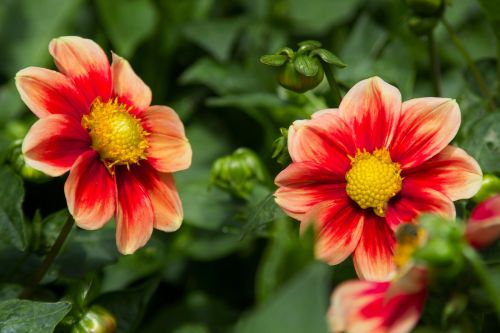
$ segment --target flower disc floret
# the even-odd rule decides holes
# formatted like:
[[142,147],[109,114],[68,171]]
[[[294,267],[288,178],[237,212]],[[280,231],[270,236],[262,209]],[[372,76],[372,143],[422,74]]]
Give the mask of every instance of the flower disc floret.
[[346,191],[350,198],[356,202],[362,209],[372,208],[377,216],[385,217],[385,210],[387,206],[387,202],[401,190],[402,186],[401,170],[398,164],[392,162],[389,152],[384,148],[377,149],[372,153],[358,151],[354,157],[349,157],[351,161],[351,168],[346,175],[347,184]]
[[149,134],[142,126],[139,120],[135,116],[130,113],[130,108],[114,99],[104,102],[97,98],[92,105],[90,114],[82,117],[82,126],[87,129],[92,140],[92,148],[98,152],[108,169],[116,165],[125,165],[128,167],[132,164],[137,164],[141,160],[146,159],[146,151],[148,144],[146,138]]

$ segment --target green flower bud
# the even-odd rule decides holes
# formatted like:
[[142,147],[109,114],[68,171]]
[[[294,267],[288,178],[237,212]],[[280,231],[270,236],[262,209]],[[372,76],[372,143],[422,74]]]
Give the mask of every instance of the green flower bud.
[[240,148],[230,155],[219,158],[213,164],[211,172],[211,183],[220,188],[227,191],[236,196],[242,198],[247,198],[253,190],[255,182],[259,182],[264,183],[266,179],[266,172],[258,156],[252,150],[245,148]]
[[31,167],[26,164],[24,157],[22,153],[22,140],[16,140],[12,145],[10,150],[9,161],[12,166],[22,178],[29,181],[38,183],[42,183],[47,181],[51,178],[42,172]]
[[72,328],[71,333],[112,333],[116,332],[117,325],[116,321],[114,317],[109,311],[102,307],[98,305],[93,305],[83,316]]
[[298,93],[302,93],[314,88],[321,83],[324,77],[324,71],[323,66],[334,65],[342,68],[347,66],[330,51],[320,48],[322,43],[312,40],[308,40],[299,43],[299,49],[295,52],[287,47],[282,48],[276,53],[272,55],[265,55],[260,58],[261,63],[278,68],[278,80],[281,86]]
[[408,7],[415,13],[421,16],[431,16],[437,14],[441,12],[444,6],[444,0],[406,0]]
[[472,201],[478,203],[496,194],[500,193],[500,179],[494,175],[490,174],[485,174],[482,180],[482,184],[480,189],[472,199]]
[[407,22],[410,29],[415,35],[421,36],[429,34],[434,29],[437,24],[438,20],[438,18],[434,17],[411,16],[408,20]]
[[291,61],[287,62],[285,66],[280,68],[278,75],[278,80],[281,85],[286,88],[295,92],[302,93],[314,88],[322,82],[324,76],[324,72],[317,60],[314,58],[310,61],[317,62],[319,66],[316,74],[311,76],[307,76],[301,73],[296,69],[296,65]]

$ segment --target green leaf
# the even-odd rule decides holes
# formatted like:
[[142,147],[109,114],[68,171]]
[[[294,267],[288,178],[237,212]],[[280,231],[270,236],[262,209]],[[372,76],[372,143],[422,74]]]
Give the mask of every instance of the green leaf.
[[341,1],[323,0],[311,0],[307,1],[299,0],[291,0],[289,3],[289,9],[287,16],[292,22],[296,32],[302,35],[307,34],[316,34],[324,32],[335,24],[346,20],[355,14],[357,8],[360,3],[360,0]]
[[192,22],[187,23],[183,30],[185,36],[192,41],[212,54],[218,61],[225,61],[229,59],[231,49],[245,22],[245,20],[238,18],[230,18],[226,19],[220,19],[216,20],[212,19],[204,21]]
[[152,279],[138,287],[132,289],[107,293],[102,295],[97,300],[96,298],[95,303],[105,308],[111,312],[115,318],[118,324],[117,333],[126,333],[137,332],[137,328],[140,323],[144,315],[151,297],[157,288],[158,286],[158,279]]
[[295,69],[300,73],[306,76],[314,76],[318,73],[320,66],[319,62],[316,59],[305,54],[300,54],[295,57],[294,61]]
[[298,225],[286,218],[280,218],[274,222],[267,248],[264,253],[256,275],[256,296],[258,301],[261,302],[267,299],[292,276],[303,269],[314,260],[314,231],[310,228],[306,233],[299,235]]
[[256,74],[245,71],[239,64],[220,64],[209,58],[201,58],[183,73],[179,81],[183,84],[203,84],[207,86],[217,93],[222,95],[230,93],[255,92],[261,91],[266,87]]
[[462,144],[462,147],[478,161],[483,172],[496,173],[500,172],[500,112],[494,112],[481,118],[471,126],[471,131]]
[[168,256],[170,249],[164,241],[155,235],[150,239],[146,246],[132,255],[124,256],[119,257],[118,261],[112,265],[109,265],[104,268],[104,274],[102,284],[102,291],[108,291],[117,290],[125,287],[133,282],[145,277],[150,276],[159,271],[168,264]]
[[312,51],[311,50],[310,56],[318,55],[316,56],[318,56],[325,62],[336,66],[342,68],[346,67],[347,65],[331,52],[325,49],[316,49]]
[[487,16],[491,18],[493,20],[500,20],[500,2],[497,0],[479,0],[479,2],[482,6]]
[[0,241],[3,243],[8,243],[13,245],[20,250],[24,250],[27,244],[27,240],[22,210],[21,206],[24,198],[24,190],[23,183],[19,176],[8,166],[0,166]]
[[326,265],[319,263],[313,263],[304,270],[276,293],[274,297],[240,320],[237,324],[235,330],[236,333],[275,333],[279,332],[294,333],[327,333],[325,313],[326,315],[329,294],[328,289],[329,271]]
[[66,302],[48,303],[14,299],[0,302],[0,333],[52,333],[57,325],[71,309],[71,304]]
[[151,0],[122,0],[119,4],[110,0],[97,0],[97,9],[107,32],[117,53],[126,58],[130,58],[139,44],[151,35],[158,19],[156,9]]
[[[0,71],[4,73],[7,77],[12,77],[16,72],[24,67],[30,66],[43,65],[49,60],[48,44],[52,38],[62,35],[67,34],[68,30],[64,27],[75,18],[74,14],[80,6],[82,0],[69,0],[65,1],[55,0],[39,0],[35,1],[27,0],[9,0],[3,1],[0,10],[0,45],[2,45],[2,51],[0,54]],[[6,13],[1,14],[2,9]]]
[[200,261],[206,261],[215,260],[226,256],[240,249],[246,248],[252,240],[250,237],[246,238],[242,240],[240,234],[226,233],[221,233],[220,231],[216,231],[193,229],[184,228],[184,229],[176,240],[176,251],[192,259]]
[[261,57],[260,57],[259,61],[264,64],[270,66],[278,67],[283,65],[288,59],[288,57],[284,55],[279,54],[275,54],[273,55],[265,55]]
[[2,112],[0,112],[0,124],[7,124],[8,120],[12,119],[23,111],[23,104],[21,98],[20,98],[14,83],[10,81],[10,83],[0,86],[0,104],[2,107]]

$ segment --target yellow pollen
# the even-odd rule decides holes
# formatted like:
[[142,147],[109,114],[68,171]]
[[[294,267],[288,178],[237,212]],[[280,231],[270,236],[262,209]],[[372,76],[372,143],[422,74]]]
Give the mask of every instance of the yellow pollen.
[[104,103],[98,98],[92,103],[90,114],[83,116],[81,123],[84,128],[88,131],[92,141],[92,146],[99,154],[102,161],[111,172],[114,165],[126,165],[128,169],[131,164],[137,164],[139,161],[147,158],[146,151],[148,144],[146,137],[150,134],[144,130],[139,120],[134,115],[129,112],[131,108],[122,103],[119,103],[116,98]]
[[351,168],[346,175],[347,184],[346,189],[348,196],[358,204],[362,209],[373,208],[376,215],[384,217],[388,201],[393,197],[401,190],[402,186],[401,170],[399,164],[392,162],[389,152],[384,148],[376,149],[372,154],[365,151],[361,152],[359,149],[354,157],[349,156],[351,163]]
[[393,258],[396,268],[400,270],[409,262],[412,256],[416,249],[420,247],[425,243],[427,236],[425,230],[417,225],[410,223],[405,223],[400,225],[396,231],[396,240],[397,242],[394,250],[394,254]]

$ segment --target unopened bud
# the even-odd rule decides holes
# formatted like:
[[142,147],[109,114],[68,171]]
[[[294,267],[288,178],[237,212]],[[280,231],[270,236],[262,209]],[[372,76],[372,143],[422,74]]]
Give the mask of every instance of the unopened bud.
[[216,186],[231,193],[236,196],[242,198],[247,198],[253,190],[255,183],[258,182],[264,183],[266,178],[265,175],[265,170],[258,156],[251,150],[247,148],[240,148],[230,155],[219,158],[213,164],[211,172],[211,182]]
[[112,333],[116,332],[117,325],[116,320],[110,312],[104,308],[98,305],[93,305],[83,316],[72,328],[71,333]]

